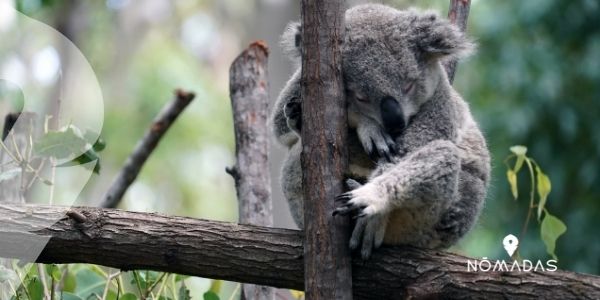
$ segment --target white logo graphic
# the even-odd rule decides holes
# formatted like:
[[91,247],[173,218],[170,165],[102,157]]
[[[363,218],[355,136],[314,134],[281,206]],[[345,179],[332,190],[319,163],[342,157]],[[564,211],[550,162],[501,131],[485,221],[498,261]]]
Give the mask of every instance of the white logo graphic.
[[503,239],[503,244],[504,248],[511,258],[518,247],[519,242],[517,238],[514,235],[510,234]]

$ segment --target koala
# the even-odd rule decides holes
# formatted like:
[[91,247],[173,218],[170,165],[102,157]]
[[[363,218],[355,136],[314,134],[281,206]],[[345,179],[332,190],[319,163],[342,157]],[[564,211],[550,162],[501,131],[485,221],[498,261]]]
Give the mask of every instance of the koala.
[[[350,248],[359,249],[362,257],[367,260],[374,249],[383,244],[412,246],[436,249],[448,248],[466,234],[475,223],[483,206],[490,178],[490,158],[485,140],[466,103],[450,84],[442,64],[446,59],[466,57],[474,48],[474,44],[453,25],[433,12],[410,9],[403,11],[379,4],[367,4],[351,8],[345,12],[345,34],[342,47],[342,69],[348,102],[348,126],[349,178],[346,183],[349,191],[337,197],[334,215],[353,215],[356,221],[350,241]],[[301,141],[300,80],[301,70],[299,66],[280,94],[272,113],[272,125],[276,138],[289,149],[282,167],[281,184],[296,223],[303,228],[302,170],[300,164]],[[283,35],[283,43],[296,59],[300,53],[298,27],[292,24]],[[381,159],[373,160],[368,154],[375,151]]]

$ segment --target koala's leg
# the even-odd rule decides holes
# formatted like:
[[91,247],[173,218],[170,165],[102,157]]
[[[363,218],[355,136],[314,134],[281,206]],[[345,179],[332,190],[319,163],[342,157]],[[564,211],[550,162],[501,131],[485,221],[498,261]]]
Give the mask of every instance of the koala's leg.
[[362,239],[362,252],[363,258],[368,258],[373,247],[378,247],[382,241],[381,227],[382,220],[386,219],[392,210],[404,207],[419,208],[423,209],[421,217],[435,220],[439,218],[439,214],[446,209],[453,203],[458,201],[458,181],[460,169],[460,163],[459,150],[451,141],[436,140],[413,152],[391,164],[382,165],[376,170],[368,183],[351,191],[337,197],[338,207],[334,213],[345,214],[356,213],[358,217],[357,224],[365,225],[356,227],[352,237],[351,246],[357,247],[360,243],[357,239]]
[[[295,122],[288,122],[288,117],[299,120],[300,116],[300,110],[299,110],[301,101],[300,92],[300,83],[301,71],[299,68],[289,80],[281,92],[273,108],[271,115],[270,122],[275,136],[280,143],[286,146],[290,147],[298,141],[299,135],[298,136],[299,129],[295,131],[295,127],[290,127]],[[285,115],[287,110],[288,116]]]
[[486,193],[486,184],[484,180],[468,171],[463,170],[460,174],[459,187],[459,201],[452,203],[450,207],[445,211],[436,225],[435,229],[441,241],[440,248],[446,248],[453,245],[471,229],[475,222],[482,208]]
[[280,182],[284,196],[288,202],[291,214],[296,224],[300,229],[304,229],[303,219],[304,215],[303,210],[302,172],[300,159],[302,147],[300,141],[291,147],[283,163]]

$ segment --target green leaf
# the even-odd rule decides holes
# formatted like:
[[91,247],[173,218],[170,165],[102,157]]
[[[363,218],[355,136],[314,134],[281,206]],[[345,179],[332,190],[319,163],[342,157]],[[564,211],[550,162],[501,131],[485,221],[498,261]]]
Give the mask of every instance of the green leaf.
[[[94,150],[90,149],[86,151],[86,152],[70,161],[61,164],[56,167],[67,167],[81,165],[86,165],[86,168],[91,168],[91,166],[95,166],[93,168],[93,172],[97,174],[99,174],[100,170],[100,159],[98,155]],[[94,161],[97,163],[93,164],[87,164]]]
[[95,141],[93,144],[93,150],[97,152],[100,152],[104,150],[106,146],[106,142],[102,139],[98,133],[88,130],[84,133],[84,139],[87,141],[91,141],[95,139]]
[[46,272],[51,278],[55,280],[55,282],[59,282],[62,276],[62,274],[58,266],[54,264],[48,264],[50,265],[45,265],[46,271]]
[[220,300],[219,296],[215,293],[212,291],[208,291],[203,294],[203,299],[206,300]]
[[98,274],[89,268],[85,268],[78,271],[76,275],[77,286],[75,290],[75,294],[85,299],[89,297],[94,294],[102,295],[106,281],[104,277]]
[[517,177],[515,171],[509,169],[508,171],[507,169],[507,179],[510,185],[512,194],[515,200],[518,198],[518,197]]
[[510,151],[516,155],[519,156],[525,156],[527,152],[527,147],[520,145],[516,145],[511,147],[510,146]]
[[0,182],[10,180],[18,176],[22,171],[20,167],[12,169],[6,171],[2,173],[0,173]]
[[209,291],[211,291],[217,294],[221,291],[221,289],[223,282],[222,280],[213,280],[210,287]]
[[563,234],[565,233],[567,228],[565,224],[561,220],[550,214],[545,209],[545,215],[542,221],[541,226],[541,237],[543,241],[546,246],[547,253],[553,257],[553,259],[557,260],[555,253],[556,240]]
[[70,292],[67,292],[63,291],[61,295],[60,299],[65,300],[84,300],[84,299]]
[[537,212],[538,220],[540,220],[543,210],[547,201],[548,196],[551,191],[551,182],[548,176],[542,172],[540,168],[536,164],[537,182],[537,191],[539,196],[539,200]]
[[137,296],[131,293],[127,293],[125,294],[120,297],[120,300],[136,300],[138,299]]
[[31,299],[29,300],[43,300],[43,288],[42,284],[38,278],[39,277],[33,277],[29,282],[27,285],[27,290]]
[[64,279],[62,291],[71,293],[75,292],[77,285],[76,277],[75,276],[74,272],[67,271]]
[[73,130],[72,126],[63,131],[52,131],[47,133],[34,143],[34,151],[38,156],[53,157],[61,159],[82,153],[87,145],[86,141]]
[[524,162],[526,158],[526,156],[522,155],[517,155],[517,158],[515,164],[514,169],[513,169],[515,173],[518,173],[521,168],[522,167]]
[[[178,300],[191,300],[190,292],[185,285],[186,284],[182,284],[179,290]],[[210,300],[214,299],[219,300],[218,295],[217,298],[213,298]],[[207,293],[209,293],[208,291]],[[206,293],[205,294],[206,296]]]

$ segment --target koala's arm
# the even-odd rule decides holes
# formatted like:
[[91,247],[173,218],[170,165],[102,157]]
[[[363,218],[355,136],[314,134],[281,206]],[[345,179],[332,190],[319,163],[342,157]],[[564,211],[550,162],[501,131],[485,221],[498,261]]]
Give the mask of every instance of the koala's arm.
[[444,140],[457,142],[459,127],[463,120],[462,119],[463,110],[455,104],[460,101],[456,101],[451,97],[461,97],[449,90],[448,91],[436,93],[433,98],[422,106],[419,113],[415,115],[403,132],[396,138],[397,148],[400,156],[403,156],[422,147],[435,140]]
[[[300,89],[301,69],[298,69],[288,81],[283,89],[280,93],[271,113],[270,122],[274,134],[278,142],[285,146],[290,147],[294,145],[299,139],[299,133],[291,129],[297,124],[288,124],[293,120],[289,120],[288,115],[286,118],[286,105],[290,108],[288,104],[291,103],[300,104]],[[294,116],[297,118],[300,116]]]

